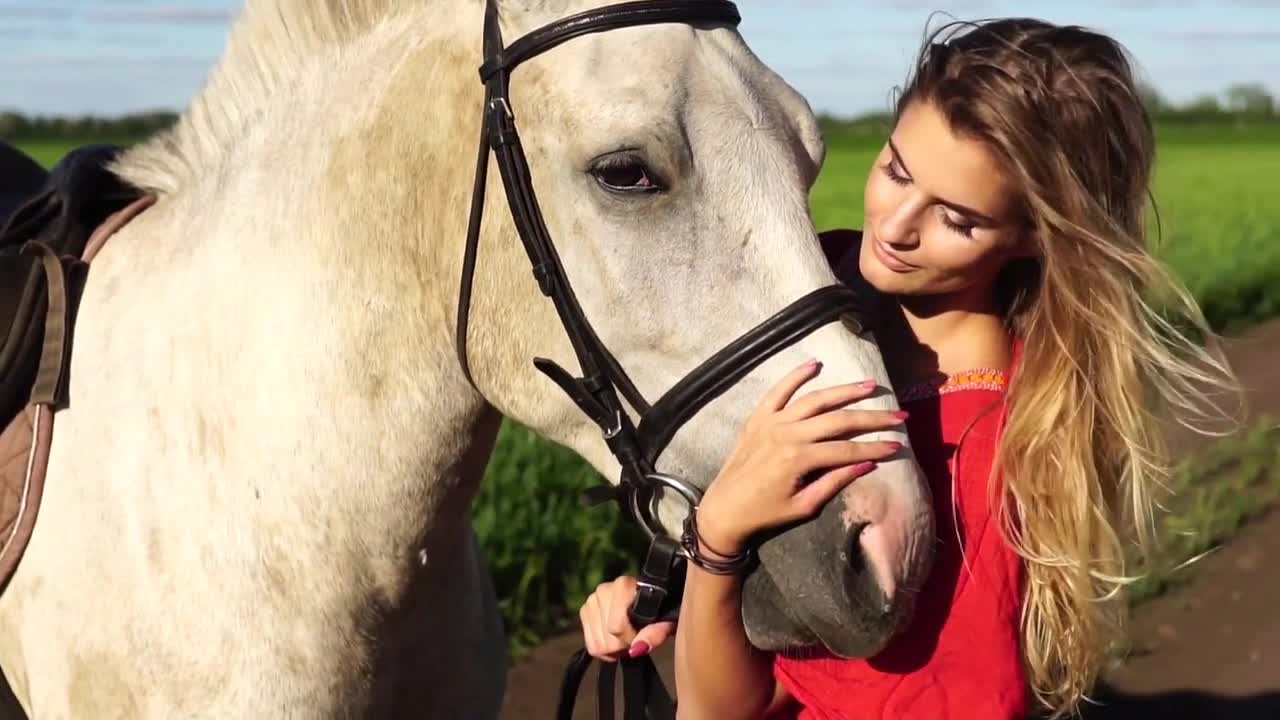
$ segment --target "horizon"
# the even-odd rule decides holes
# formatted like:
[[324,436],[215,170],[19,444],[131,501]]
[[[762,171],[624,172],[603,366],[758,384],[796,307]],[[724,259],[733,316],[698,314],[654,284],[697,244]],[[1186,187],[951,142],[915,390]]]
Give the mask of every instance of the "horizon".
[[[1139,78],[1177,106],[1207,95],[1220,99],[1229,85],[1256,84],[1279,96],[1276,78],[1266,76],[1265,68],[1280,68],[1280,0],[1196,0],[1040,2],[962,0],[937,6],[914,0],[892,0],[871,11],[870,3],[835,0],[738,0],[744,17],[739,30],[754,52],[808,99],[816,113],[846,118],[889,110],[893,89],[902,82],[926,31],[949,19],[942,12],[961,19],[1022,15],[1091,27],[1112,35],[1133,54]],[[239,4],[221,0],[101,0],[0,0],[0,38],[9,48],[0,58],[0,110],[35,116],[85,116],[110,117],[156,111],[182,112],[218,59]],[[863,44],[851,45],[846,38],[865,38]]]

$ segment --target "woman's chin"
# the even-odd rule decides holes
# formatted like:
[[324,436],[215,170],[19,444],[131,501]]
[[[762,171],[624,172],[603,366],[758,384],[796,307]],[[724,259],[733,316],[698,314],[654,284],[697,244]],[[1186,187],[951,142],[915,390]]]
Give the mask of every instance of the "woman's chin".
[[860,273],[865,281],[879,293],[889,295],[903,294],[912,286],[908,276],[891,270],[885,267],[872,257],[867,261],[860,263]]

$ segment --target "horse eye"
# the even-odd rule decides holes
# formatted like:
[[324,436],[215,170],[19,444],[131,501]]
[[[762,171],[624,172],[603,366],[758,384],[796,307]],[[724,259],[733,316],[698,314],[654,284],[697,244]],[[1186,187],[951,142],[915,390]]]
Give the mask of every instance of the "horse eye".
[[615,192],[653,192],[663,189],[656,177],[643,163],[633,159],[616,161],[602,163],[593,168],[591,172],[596,179],[605,189]]

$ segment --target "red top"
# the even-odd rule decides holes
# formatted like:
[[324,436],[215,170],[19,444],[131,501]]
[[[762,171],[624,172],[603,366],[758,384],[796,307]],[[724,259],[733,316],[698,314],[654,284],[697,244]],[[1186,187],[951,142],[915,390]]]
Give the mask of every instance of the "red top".
[[[1004,540],[992,502],[989,475],[1003,419],[1004,375],[996,370],[978,370],[949,377],[940,387],[900,388],[897,394],[910,415],[906,424],[912,447],[931,486],[938,538],[934,567],[918,599],[916,614],[907,628],[884,651],[870,659],[842,660],[823,653],[808,653],[803,657],[776,656],[774,676],[800,704],[780,716],[800,720],[941,720],[1026,718],[1031,706],[1021,654],[1019,625],[1023,582],[1023,563]],[[1021,344],[1015,345],[1015,361]]]

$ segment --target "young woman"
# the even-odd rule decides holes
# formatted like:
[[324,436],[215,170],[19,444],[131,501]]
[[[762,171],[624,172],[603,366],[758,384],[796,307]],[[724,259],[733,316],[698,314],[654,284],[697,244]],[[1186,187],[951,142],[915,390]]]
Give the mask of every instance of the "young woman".
[[[924,48],[897,105],[895,124],[865,183],[865,229],[825,237],[848,242],[836,265],[841,276],[869,284],[883,301],[875,332],[903,406],[912,443],[932,486],[938,525],[938,556],[911,625],[874,659],[844,661],[821,653],[771,656],[749,647],[739,616],[741,578],[690,565],[675,648],[678,703],[685,718],[1025,718],[1033,695],[1055,716],[1071,712],[1092,686],[1113,642],[1122,638],[1127,537],[1148,541],[1153,492],[1168,469],[1157,420],[1203,421],[1219,413],[1204,391],[1236,387],[1223,359],[1176,329],[1186,325],[1202,337],[1212,337],[1188,292],[1148,253],[1144,214],[1154,155],[1153,133],[1122,46],[1095,32],[1025,19],[969,24]],[[800,478],[773,469],[769,454],[833,438],[813,436],[843,408],[799,402],[801,387],[821,370],[812,362],[793,371],[761,403],[698,510],[699,547],[709,556],[738,554],[757,531],[782,523],[786,500],[801,490]],[[601,659],[646,652],[673,632],[670,624],[650,626],[638,636],[625,619],[635,580],[625,577],[599,587],[580,611],[588,650]],[[822,491],[830,497],[884,454],[868,441],[860,469],[833,469]],[[838,405],[854,402],[869,391],[848,385]],[[900,421],[870,416],[862,433]]]

